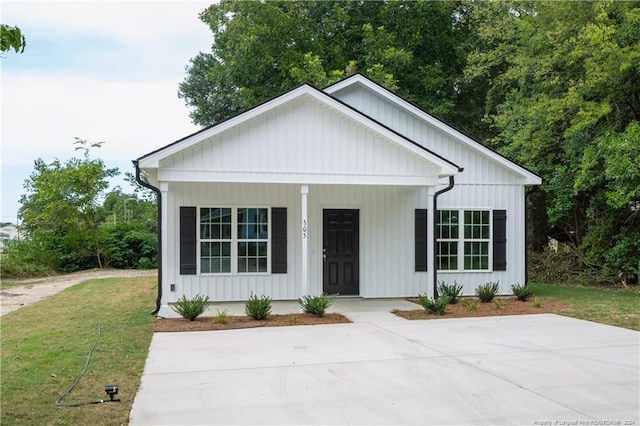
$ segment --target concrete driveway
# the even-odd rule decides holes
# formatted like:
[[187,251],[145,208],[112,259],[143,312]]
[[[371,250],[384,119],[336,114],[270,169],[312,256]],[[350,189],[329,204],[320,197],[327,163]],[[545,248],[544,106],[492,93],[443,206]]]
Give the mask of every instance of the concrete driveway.
[[141,383],[130,416],[131,425],[252,424],[289,425],[512,424],[535,425],[640,425],[639,360],[640,332],[548,314],[502,317],[408,321],[380,311],[347,313],[356,322],[349,324],[177,333],[155,333]]

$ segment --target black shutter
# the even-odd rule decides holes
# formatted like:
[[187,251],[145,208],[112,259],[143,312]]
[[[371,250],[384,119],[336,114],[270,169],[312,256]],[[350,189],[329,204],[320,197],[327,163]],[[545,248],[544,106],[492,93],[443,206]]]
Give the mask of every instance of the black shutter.
[[179,237],[180,245],[180,251],[179,255],[180,259],[180,275],[192,275],[196,274],[197,266],[196,252],[197,236],[197,211],[196,207],[180,207],[180,233]]
[[493,270],[500,271],[506,270],[507,263],[506,262],[506,210],[493,210]]
[[427,209],[415,209],[415,272],[427,271]]
[[272,228],[271,239],[271,273],[278,274],[287,273],[287,208],[271,208],[271,215]]

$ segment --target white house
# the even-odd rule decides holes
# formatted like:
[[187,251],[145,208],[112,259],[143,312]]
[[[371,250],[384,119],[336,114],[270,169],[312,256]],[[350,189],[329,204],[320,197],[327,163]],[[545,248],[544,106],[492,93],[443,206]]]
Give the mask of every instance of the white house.
[[499,280],[501,293],[509,293],[512,284],[525,282],[525,193],[527,186],[541,184],[540,177],[487,148],[358,73],[322,90],[305,84],[227,120],[186,137],[134,161],[139,176],[144,175],[144,183],[156,191],[160,200],[160,269],[157,312],[168,313],[169,304],[184,296],[208,295],[212,301],[245,301],[252,293],[282,300],[323,292],[370,298],[434,295],[434,282],[462,283],[465,294],[473,294],[477,285]]
[[0,251],[2,251],[7,243],[11,240],[18,239],[20,236],[18,229],[15,224],[9,223],[3,223],[0,229]]

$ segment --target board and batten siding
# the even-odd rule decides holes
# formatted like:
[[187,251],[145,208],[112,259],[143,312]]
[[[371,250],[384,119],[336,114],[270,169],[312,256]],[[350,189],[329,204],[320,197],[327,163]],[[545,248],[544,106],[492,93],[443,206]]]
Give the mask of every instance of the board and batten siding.
[[[301,206],[299,185],[252,184],[198,184],[172,183],[168,205],[168,261],[164,283],[176,285],[176,291],[164,291],[163,304],[174,302],[183,294],[188,298],[204,293],[216,301],[245,301],[251,293],[270,296],[275,300],[294,300],[301,296]],[[309,293],[316,294],[322,293],[322,209],[359,209],[360,215],[360,296],[365,298],[414,296],[418,294],[432,294],[433,288],[427,281],[427,272],[415,272],[414,257],[414,213],[416,208],[426,208],[426,188],[358,185],[310,185],[308,197],[309,277]],[[286,207],[288,232],[287,274],[189,275],[180,275],[178,262],[179,252],[179,210],[181,206],[212,207]],[[524,281],[524,257],[519,254],[524,236],[524,216],[518,214],[517,205],[523,201],[523,188],[519,186],[502,187],[465,185],[455,188],[467,197],[467,204],[456,204],[457,197],[445,193],[439,197],[439,209],[507,209],[507,271],[469,272],[438,272],[438,280],[461,284],[465,295],[473,295],[476,287],[489,281],[500,281],[500,293],[509,293],[511,284]]]
[[158,179],[162,181],[256,182],[326,184],[337,183],[360,183],[363,179],[372,184],[406,185],[418,185],[435,184],[439,169],[425,159],[355,122],[346,116],[330,109],[312,99],[301,98],[251,119],[239,126],[229,129],[160,161]]
[[[249,184],[199,184],[172,183],[167,202],[168,226],[167,232],[168,248],[165,281],[166,285],[175,284],[175,291],[171,292],[168,287],[163,294],[163,304],[174,302],[184,294],[188,298],[204,293],[216,301],[245,301],[251,293],[268,295],[275,300],[292,300],[301,296],[301,202],[299,185]],[[426,188],[356,185],[310,185],[308,197],[309,277],[309,293],[316,294],[322,293],[322,221],[323,209],[334,208],[356,209],[360,210],[360,297],[404,297],[432,291],[427,285],[427,273],[414,271],[414,236],[413,220],[414,208],[426,208]],[[179,211],[181,206],[212,207],[286,207],[288,229],[287,274],[179,275]]]
[[332,95],[387,126],[428,149],[433,151],[464,168],[464,172],[456,177],[456,184],[492,184],[499,185],[524,184],[524,178],[493,160],[471,146],[458,140],[436,128],[415,115],[407,112],[392,102],[365,88],[356,86],[346,88]]
[[525,284],[525,218],[524,207],[525,187],[518,185],[476,185],[463,184],[455,186],[455,190],[441,195],[438,200],[438,210],[452,209],[475,210],[506,210],[506,270],[502,271],[472,272],[456,272],[438,271],[438,281],[444,281],[449,284],[456,282],[463,285],[463,295],[474,295],[476,286],[489,282],[500,281],[499,294],[511,294],[511,284]]
[[491,281],[500,281],[500,294],[510,294],[512,284],[525,282],[525,179],[473,147],[454,138],[415,115],[404,110],[389,100],[362,86],[354,85],[331,94],[335,97],[418,143],[464,168],[463,172],[456,176],[454,189],[441,195],[438,200],[438,209],[506,209],[507,239],[507,266],[506,271],[463,273],[438,272],[438,280],[453,283],[454,280],[463,285],[464,294],[473,296],[476,286]]

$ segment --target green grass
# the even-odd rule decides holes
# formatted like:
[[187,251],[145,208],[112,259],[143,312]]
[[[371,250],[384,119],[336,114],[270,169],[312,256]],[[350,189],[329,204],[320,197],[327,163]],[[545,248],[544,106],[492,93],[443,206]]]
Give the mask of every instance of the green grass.
[[559,313],[567,316],[626,328],[640,331],[640,290],[637,286],[624,289],[617,288],[568,286],[545,284],[532,284],[535,295],[542,298],[548,298],[569,304],[569,308]]
[[[148,313],[153,307],[156,277],[90,280],[71,287],[52,297],[10,313],[1,318],[0,337],[2,341],[0,371],[2,425],[27,424],[40,425],[63,424],[127,424],[132,402],[138,388],[153,331],[153,317]],[[103,387],[107,383],[118,383],[121,402],[70,408],[56,407],[55,401],[73,382],[83,369],[90,348],[96,340],[99,322],[102,324],[102,336],[95,349],[86,374],[62,403],[75,403],[106,398]]]

